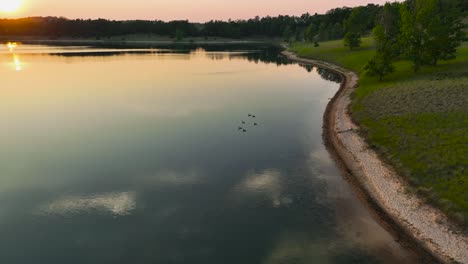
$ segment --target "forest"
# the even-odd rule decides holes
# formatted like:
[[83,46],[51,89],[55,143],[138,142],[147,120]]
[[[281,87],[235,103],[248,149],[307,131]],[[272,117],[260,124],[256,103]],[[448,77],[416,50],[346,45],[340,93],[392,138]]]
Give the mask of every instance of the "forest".
[[[103,38],[114,36],[137,34],[148,34],[166,36],[170,36],[174,38],[195,37],[218,37],[239,39],[257,37],[278,38],[290,40],[310,40],[316,35],[319,41],[341,39],[346,33],[345,24],[355,8],[342,7],[330,10],[325,14],[317,14],[312,15],[308,13],[298,16],[257,17],[246,20],[212,21],[204,23],[192,23],[186,20],[164,22],[160,20],[149,21],[145,20],[137,20],[121,21],[101,19],[69,19],[62,17],[32,17],[17,19],[0,19],[0,36],[25,36],[55,38],[77,38],[90,37]],[[375,25],[376,19],[384,7],[374,4],[358,7],[364,19],[360,25],[365,30],[370,31]]]

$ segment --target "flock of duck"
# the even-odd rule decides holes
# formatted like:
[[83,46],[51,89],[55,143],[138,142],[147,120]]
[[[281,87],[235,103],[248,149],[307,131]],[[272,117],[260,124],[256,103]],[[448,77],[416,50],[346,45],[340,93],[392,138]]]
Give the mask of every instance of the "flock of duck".
[[[245,132],[243,133],[247,132],[246,126],[247,124],[247,122],[243,120],[241,120],[241,124],[238,128],[238,131]],[[256,115],[252,114],[248,114],[248,117],[252,119],[255,119],[256,117]],[[258,126],[258,123],[257,122],[253,122],[253,126]]]

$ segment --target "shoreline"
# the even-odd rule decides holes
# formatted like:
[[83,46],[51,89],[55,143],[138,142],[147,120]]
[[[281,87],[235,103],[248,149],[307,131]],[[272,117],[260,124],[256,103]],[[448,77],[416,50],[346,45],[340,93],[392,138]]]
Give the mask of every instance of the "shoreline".
[[392,168],[379,158],[378,154],[368,146],[365,139],[358,134],[359,126],[354,123],[348,112],[348,108],[351,102],[350,96],[358,84],[358,75],[331,63],[301,58],[288,50],[281,53],[290,60],[326,68],[341,75],[343,80],[340,88],[328,105],[324,115],[323,138],[327,148],[346,178],[364,201],[377,216],[386,229],[388,229],[401,244],[410,246],[418,253],[425,255],[425,262],[460,263],[468,263],[468,237],[460,229],[453,225],[445,214],[436,208],[428,204],[414,194],[410,194],[406,190],[407,183]]

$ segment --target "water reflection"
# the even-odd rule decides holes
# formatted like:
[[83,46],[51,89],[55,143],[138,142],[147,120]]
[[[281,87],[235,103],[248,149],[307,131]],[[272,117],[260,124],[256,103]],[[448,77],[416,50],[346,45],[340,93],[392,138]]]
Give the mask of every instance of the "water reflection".
[[[381,248],[391,251],[393,255],[404,255],[403,250],[371,219],[358,201],[349,198],[352,194],[329,158],[322,142],[322,121],[325,105],[340,86],[321,77],[329,74],[308,66],[303,71],[273,51],[248,48],[226,52],[201,50],[138,53],[128,50],[118,52],[101,48],[18,46],[15,50],[28,65],[28,79],[20,74],[11,74],[10,52],[0,55],[8,59],[8,68],[0,67],[2,79],[0,102],[0,174],[0,263],[221,263],[225,264],[296,263],[373,263],[386,260]],[[240,120],[255,128],[240,137],[237,128]]]
[[136,207],[136,194],[128,192],[124,192],[122,193],[118,193],[98,194],[87,196],[72,196],[62,197],[55,201],[40,207],[40,212],[46,214],[56,214],[64,216],[69,216],[74,214],[87,213],[92,213],[93,210],[108,212],[114,215],[119,216],[129,215]]
[[276,169],[267,169],[261,172],[249,174],[236,188],[241,194],[240,197],[245,198],[251,195],[258,195],[265,196],[271,202],[271,206],[278,207],[282,205],[286,205],[292,203],[291,199],[287,197],[282,197],[281,172]]
[[324,149],[318,149],[311,153],[308,163],[308,167],[312,174],[316,176],[324,185],[325,195],[321,196],[321,203],[327,203],[334,200],[335,216],[338,226],[336,232],[342,237],[347,237],[343,241],[347,243],[357,245],[357,247],[365,250],[378,252],[383,258],[377,262],[384,263],[414,263],[419,261],[417,256],[412,252],[405,252],[400,244],[393,240],[392,236],[376,222],[371,214],[366,208],[362,206],[355,193],[346,185],[340,184],[341,179],[330,174],[330,168],[334,167],[328,152]]
[[7,42],[6,45],[9,51],[12,55],[13,60],[13,64],[16,71],[21,71],[22,69],[22,63],[21,63],[19,55],[15,53],[15,49],[19,46],[19,44],[15,42]]
[[215,61],[220,61],[226,59],[232,60],[237,59],[245,60],[256,63],[273,64],[280,66],[284,66],[297,64],[308,72],[312,72],[316,68],[319,75],[326,80],[338,83],[342,82],[340,75],[326,69],[307,64],[300,63],[298,64],[289,60],[285,57],[279,54],[280,49],[277,47],[268,46],[261,49],[257,46],[242,45],[238,46],[220,46],[216,47],[210,46],[199,46],[193,45],[185,46],[181,46],[177,49],[172,49],[175,47],[167,46],[163,46],[155,48],[141,48],[137,49],[133,48],[111,45],[103,45],[102,48],[92,48],[84,46],[73,46],[50,49],[48,46],[34,47],[29,46],[24,48],[15,42],[9,42],[6,44],[13,57],[14,66],[17,71],[22,70],[22,62],[20,61],[19,54],[36,55],[45,55],[71,58],[90,57],[115,57],[125,55],[190,55],[185,57],[179,57],[188,60],[192,57],[203,56]]
[[341,83],[342,79],[342,77],[338,74],[327,69],[323,68],[317,67],[317,73],[325,80],[331,81],[337,83]]
[[269,64],[272,63],[278,66],[291,65],[296,64],[303,68],[310,73],[316,68],[318,73],[323,79],[337,83],[341,83],[342,79],[340,75],[332,71],[328,70],[324,68],[314,66],[310,64],[298,63],[292,61],[283,56],[278,54],[278,49],[270,48],[271,49],[266,49],[259,52],[249,52],[242,54],[231,54],[230,57],[232,58],[236,58],[240,57],[247,58],[247,60],[253,62],[258,63],[260,62]]
[[15,67],[16,71],[21,71],[22,69],[22,65],[20,60],[19,55],[15,54],[13,54],[13,60]]
[[6,44],[10,52],[14,52],[12,51],[19,45],[15,42],[9,42]]

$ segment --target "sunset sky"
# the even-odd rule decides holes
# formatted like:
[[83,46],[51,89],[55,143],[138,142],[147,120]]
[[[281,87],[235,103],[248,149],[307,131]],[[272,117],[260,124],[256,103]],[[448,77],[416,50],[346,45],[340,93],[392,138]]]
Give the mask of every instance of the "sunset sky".
[[195,22],[202,22],[213,19],[243,19],[253,17],[257,15],[262,16],[270,15],[274,16],[279,14],[298,15],[305,13],[323,13],[332,8],[346,6],[364,5],[370,3],[376,3],[383,4],[385,0],[261,0],[98,0],[65,1],[61,0],[0,0],[0,2],[9,3],[22,1],[21,7],[16,12],[0,12],[0,18],[8,18],[32,16],[63,16],[69,18],[102,18],[122,20],[129,19],[147,19],[151,20],[158,19],[165,20],[188,19]]

